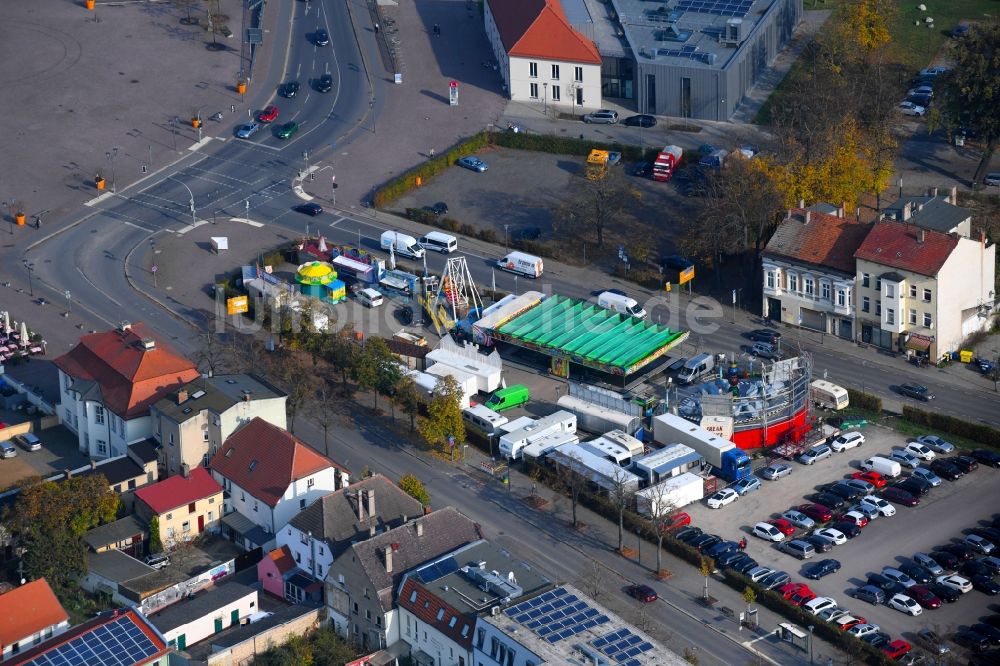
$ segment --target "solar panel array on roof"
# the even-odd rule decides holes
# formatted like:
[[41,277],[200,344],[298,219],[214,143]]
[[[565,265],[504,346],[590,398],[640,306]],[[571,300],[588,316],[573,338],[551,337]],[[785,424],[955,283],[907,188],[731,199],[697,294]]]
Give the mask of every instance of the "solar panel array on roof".
[[111,622],[102,625],[63,644],[27,662],[26,666],[133,666],[156,654],[160,649],[135,623],[130,615],[124,615]]
[[755,0],[680,0],[676,6],[677,10],[724,16],[745,17]]
[[565,589],[560,587],[506,609],[505,614],[526,627],[550,643],[554,643],[610,621],[609,617]]
[[432,582],[457,571],[460,567],[457,562],[453,557],[447,557],[424,567],[417,572],[421,580],[426,583]]
[[652,650],[654,646],[640,636],[633,634],[628,628],[622,628],[598,638],[591,642],[593,646],[622,666],[640,666],[641,662],[637,657],[642,654]]
[[712,64],[715,54],[708,52],[700,52],[695,49],[698,47],[686,46],[679,50],[673,49],[658,48],[656,51],[657,56],[688,58],[694,60],[699,60],[707,64]]

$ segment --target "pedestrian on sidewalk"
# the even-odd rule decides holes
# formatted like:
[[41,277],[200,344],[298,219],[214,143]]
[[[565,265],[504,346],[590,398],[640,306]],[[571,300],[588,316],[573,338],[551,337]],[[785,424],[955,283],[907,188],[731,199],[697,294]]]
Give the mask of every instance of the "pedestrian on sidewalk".
[[380,28],[378,23],[375,23],[374,26],[374,33],[377,35],[379,32]]
[[429,155],[431,159],[433,159],[435,155],[435,149],[433,148],[432,147],[429,151]]
[[441,30],[439,25],[435,23],[433,27],[433,31],[434,35],[438,35],[438,37],[441,33]]

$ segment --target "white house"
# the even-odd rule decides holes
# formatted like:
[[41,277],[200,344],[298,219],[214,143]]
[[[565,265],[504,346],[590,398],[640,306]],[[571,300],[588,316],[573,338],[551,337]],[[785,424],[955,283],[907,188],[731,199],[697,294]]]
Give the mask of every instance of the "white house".
[[287,395],[262,378],[247,373],[197,378],[152,405],[150,411],[153,424],[153,437],[159,445],[159,465],[166,475],[178,474],[185,463],[190,468],[206,465],[222,444],[234,431],[254,418],[259,417],[281,428],[287,428],[286,407]]
[[24,652],[45,640],[64,632],[69,628],[69,616],[63,608],[45,579],[41,578],[18,587],[0,596],[0,661],[4,661],[17,654]]
[[269,551],[275,544],[275,535],[300,511],[327,494],[348,485],[349,473],[346,468],[316,452],[289,432],[258,417],[253,419],[230,436],[211,460],[210,466],[213,475],[225,490],[223,522],[233,540],[248,550],[259,546]]
[[163,610],[149,616],[148,621],[166,640],[168,645],[181,651],[230,627],[240,625],[243,620],[258,611],[258,593],[256,589],[237,582],[229,582],[168,606]]
[[115,457],[125,455],[127,445],[149,438],[153,432],[149,406],[199,376],[194,363],[176,353],[160,341],[142,323],[132,324],[125,323],[115,330],[83,336],[74,348],[54,361],[59,373],[60,404],[58,413],[64,425],[78,435],[79,449],[93,458]]
[[551,106],[565,110],[601,107],[601,57],[595,44],[572,26],[559,0],[488,0],[484,5],[485,27],[488,39],[511,100],[537,104],[545,111]]

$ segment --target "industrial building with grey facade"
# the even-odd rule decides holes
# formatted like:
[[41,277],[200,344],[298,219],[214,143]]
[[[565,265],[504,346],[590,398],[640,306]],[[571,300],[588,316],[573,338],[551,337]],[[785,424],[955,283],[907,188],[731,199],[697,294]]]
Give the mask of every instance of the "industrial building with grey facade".
[[802,17],[803,0],[607,0],[561,0],[568,22],[581,34],[593,40],[602,58],[601,89],[603,100],[620,99],[623,106],[636,108],[639,113],[707,120],[728,121],[744,97],[762,77],[792,36]]

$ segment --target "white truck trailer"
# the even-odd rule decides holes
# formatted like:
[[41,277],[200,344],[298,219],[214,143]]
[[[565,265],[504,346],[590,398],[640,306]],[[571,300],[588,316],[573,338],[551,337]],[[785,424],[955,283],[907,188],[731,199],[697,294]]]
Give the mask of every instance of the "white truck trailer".
[[631,469],[644,480],[645,485],[655,485],[666,479],[674,477],[692,470],[699,471],[704,460],[702,456],[689,446],[682,444],[672,444],[633,460]]
[[653,420],[655,441],[663,445],[679,443],[689,446],[702,456],[713,468],[713,473],[732,483],[752,474],[751,462],[748,456],[732,442],[717,436],[700,426],[677,415],[666,413],[656,416]]
[[431,366],[426,370],[426,374],[439,378],[449,376],[455,379],[462,393],[462,397],[460,405],[462,409],[466,408],[470,406],[470,398],[478,393],[477,378],[472,374],[448,365],[438,363]]
[[620,430],[630,435],[635,433],[641,428],[641,418],[569,395],[563,395],[558,399],[557,404],[560,408],[576,414],[578,421],[578,427],[582,430],[596,434],[603,433],[613,430]]
[[510,459],[519,459],[525,446],[549,434],[560,431],[571,433],[576,433],[576,416],[569,412],[563,411],[558,411],[553,414],[539,419],[532,424],[517,430],[501,435],[499,442],[499,452],[502,457]]
[[667,479],[637,492],[635,496],[636,500],[637,510],[640,514],[648,516],[664,516],[673,511],[701,500],[704,495],[704,479],[696,474],[688,472]]
[[543,457],[559,447],[569,444],[575,444],[579,443],[579,439],[578,434],[564,431],[556,431],[533,440],[521,450],[522,456],[526,458],[539,458]]

